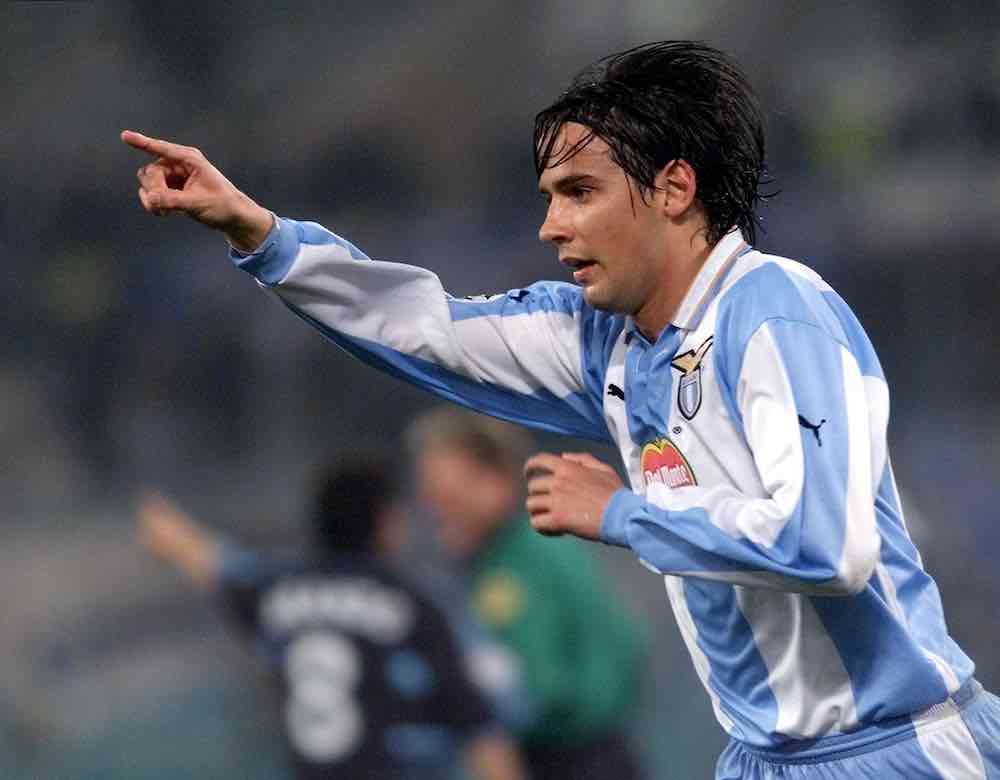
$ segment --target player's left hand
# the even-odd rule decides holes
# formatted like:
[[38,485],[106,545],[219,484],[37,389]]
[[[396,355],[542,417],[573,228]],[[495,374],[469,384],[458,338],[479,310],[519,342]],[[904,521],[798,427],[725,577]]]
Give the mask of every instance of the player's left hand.
[[526,461],[524,471],[527,478],[528,494],[526,505],[533,527],[540,532],[547,535],[566,533],[593,540],[599,539],[603,514],[611,496],[624,486],[613,468],[587,453],[539,453]]

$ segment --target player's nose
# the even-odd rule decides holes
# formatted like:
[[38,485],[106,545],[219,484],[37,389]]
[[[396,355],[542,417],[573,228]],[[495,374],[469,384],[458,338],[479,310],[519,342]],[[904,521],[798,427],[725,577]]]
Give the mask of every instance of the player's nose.
[[562,217],[559,209],[550,205],[546,213],[545,219],[539,229],[539,239],[544,242],[552,242],[558,245],[571,239],[570,229],[568,224]]

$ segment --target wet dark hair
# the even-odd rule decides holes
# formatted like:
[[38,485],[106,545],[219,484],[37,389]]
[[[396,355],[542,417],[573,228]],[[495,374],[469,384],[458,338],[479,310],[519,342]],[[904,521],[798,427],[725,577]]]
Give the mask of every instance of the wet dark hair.
[[[537,175],[570,159],[596,136],[608,144],[613,161],[639,184],[643,198],[655,188],[655,176],[673,159],[685,159],[697,176],[697,198],[707,215],[707,240],[712,245],[737,226],[752,244],[756,238],[756,207],[764,198],[759,189],[765,171],[763,122],[756,95],[736,63],[723,53],[698,41],[668,41],[647,44],[604,58],[581,72],[556,102],[536,115],[534,131],[535,164]],[[555,149],[560,128],[569,121],[583,125],[591,130],[576,145]]]
[[351,551],[372,551],[380,513],[398,498],[400,487],[395,473],[398,468],[384,456],[372,453],[364,453],[338,459],[325,466],[317,478],[311,514],[311,530],[314,541],[323,552]]

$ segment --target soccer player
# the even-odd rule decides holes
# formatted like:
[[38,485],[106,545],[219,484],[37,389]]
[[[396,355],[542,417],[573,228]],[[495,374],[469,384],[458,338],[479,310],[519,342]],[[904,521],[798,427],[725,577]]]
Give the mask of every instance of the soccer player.
[[516,748],[495,725],[489,707],[464,672],[464,663],[445,620],[431,602],[384,563],[399,544],[402,517],[391,469],[379,460],[363,458],[337,464],[324,475],[316,495],[312,521],[318,555],[267,557],[220,539],[161,495],[147,496],[139,506],[140,538],[149,550],[178,569],[197,585],[216,589],[240,624],[250,631],[276,677],[281,701],[285,737],[298,778],[344,777],[360,780],[440,778],[455,742],[466,743],[465,758],[476,780],[525,780]]
[[848,306],[816,273],[796,262],[754,250],[756,206],[764,163],[764,137],[759,105],[743,73],[726,55],[701,43],[669,42],[642,46],[608,58],[586,71],[536,119],[534,138],[539,185],[549,207],[540,231],[578,284],[543,282],[484,300],[448,297],[435,275],[414,266],[370,261],[357,247],[316,224],[277,218],[243,195],[195,150],[128,132],[122,140],[155,156],[139,173],[141,202],[152,213],[182,212],[227,234],[232,259],[312,325],[359,358],[476,410],[542,428],[616,443],[631,484],[624,488],[611,468],[588,456],[542,453],[528,461],[529,508],[535,528],[628,547],[649,567],[662,574],[680,629],[730,743],[718,762],[717,778],[944,780],[1000,777],[1000,702],[975,682],[972,662],[948,635],[938,592],[906,530],[886,446],[890,394],[873,346]]

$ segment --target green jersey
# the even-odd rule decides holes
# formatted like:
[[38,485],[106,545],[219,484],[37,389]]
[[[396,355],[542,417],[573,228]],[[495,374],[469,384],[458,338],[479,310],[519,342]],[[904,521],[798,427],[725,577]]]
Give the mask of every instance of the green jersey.
[[549,538],[534,532],[525,516],[517,516],[505,524],[473,562],[473,607],[485,626],[519,658],[524,684],[531,698],[533,718],[521,736],[528,744],[571,744],[621,728],[637,698],[642,644],[637,625],[614,598],[610,584],[584,541],[569,537]]

